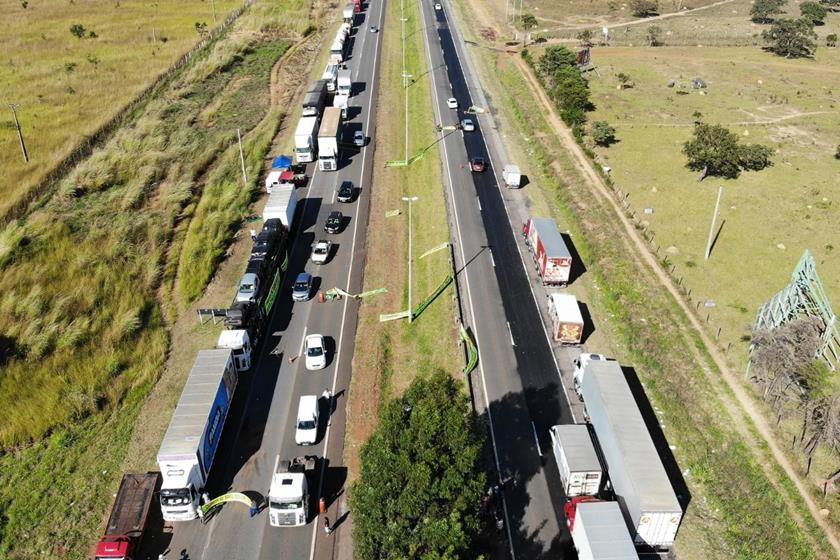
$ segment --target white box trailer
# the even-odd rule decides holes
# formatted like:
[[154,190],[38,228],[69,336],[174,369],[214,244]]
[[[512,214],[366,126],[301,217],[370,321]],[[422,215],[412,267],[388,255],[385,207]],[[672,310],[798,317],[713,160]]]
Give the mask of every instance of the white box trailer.
[[591,500],[571,504],[574,508],[572,514],[566,514],[574,546],[578,553],[578,560],[638,560],[638,556],[628,531],[619,505],[615,502]]
[[570,498],[583,495],[594,496],[600,491],[603,474],[601,465],[587,425],[583,424],[571,424],[569,425],[555,425],[549,429],[554,453],[566,496]]
[[521,185],[521,172],[519,167],[515,165],[509,164],[504,166],[503,171],[503,180],[506,187],[511,188],[519,188]]
[[324,116],[318,134],[319,155],[318,159],[319,169],[322,171],[335,171],[338,169],[339,149],[339,145],[341,138],[342,109],[337,107],[327,107],[324,112]]
[[339,68],[337,64],[331,63],[326,65],[325,70],[322,76],[322,79],[327,80],[327,91],[331,93],[335,91],[337,86],[337,79]]
[[668,549],[673,545],[683,514],[682,509],[633,395],[618,362],[614,360],[588,360],[580,373],[580,391],[589,420],[594,429],[612,487],[637,546],[646,545],[655,549]]
[[317,142],[317,135],[319,120],[319,116],[306,116],[300,118],[296,129],[294,138],[295,148],[295,157],[298,164],[313,162],[316,156],[318,147]]
[[551,218],[529,218],[529,219],[524,225],[523,233],[539,274],[542,279],[544,285],[556,285],[565,286],[569,281],[572,263],[572,256],[555,223]]
[[297,197],[295,187],[289,184],[285,185],[281,184],[273,188],[262,214],[264,221],[275,218],[279,218],[281,222],[290,232],[294,218],[297,201]]
[[562,344],[579,345],[582,338],[584,323],[577,299],[574,295],[566,293],[551,293],[547,295],[549,315],[552,323],[552,335],[554,340]]

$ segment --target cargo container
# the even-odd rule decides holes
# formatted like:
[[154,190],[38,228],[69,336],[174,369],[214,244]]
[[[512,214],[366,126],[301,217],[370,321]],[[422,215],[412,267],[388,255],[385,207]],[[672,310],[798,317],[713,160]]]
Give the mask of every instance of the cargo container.
[[317,153],[317,135],[319,120],[318,116],[310,116],[308,117],[301,117],[297,126],[294,139],[295,145],[295,158],[298,163],[308,163],[314,161]]
[[572,256],[553,220],[545,218],[531,218],[524,224],[523,232],[538,273],[542,279],[544,285],[556,285],[565,286],[569,280],[572,262]]
[[198,518],[199,503],[213,465],[238,379],[232,351],[227,349],[199,350],[157,455],[157,461],[163,477],[160,493],[161,508],[164,521],[186,521]]
[[144,474],[125,474],[122,479],[111,510],[104,534],[95,548],[95,560],[139,560],[138,550],[147,526],[149,513],[160,479],[160,473],[149,472]]
[[672,546],[683,515],[682,510],[637,404],[618,362],[613,360],[590,360],[582,367],[579,384],[587,415],[596,435],[613,492],[621,506],[636,545],[666,550]]
[[595,496],[600,490],[603,473],[601,465],[587,425],[583,424],[571,424],[569,425],[555,425],[549,429],[554,453],[566,496],[570,498],[585,495]]
[[262,214],[263,220],[278,218],[284,227],[290,230],[293,223],[297,201],[296,191],[293,185],[279,185],[273,188]]
[[575,548],[578,553],[578,560],[635,560],[639,559],[626,525],[619,505],[615,502],[601,501],[586,497],[571,499],[565,506],[565,514]]
[[339,145],[341,138],[341,130],[342,112],[341,108],[335,107],[330,107],[325,109],[324,116],[318,134],[319,154],[318,161],[320,171],[334,171],[338,169],[339,151]]
[[339,68],[339,65],[332,63],[326,65],[325,70],[321,78],[327,80],[327,91],[331,93],[336,91],[337,84],[337,80]]
[[506,187],[511,188],[519,188],[521,185],[521,172],[519,167],[515,165],[510,164],[503,167],[503,180]]
[[302,116],[321,116],[326,103],[328,79],[320,79],[312,82],[304,97],[302,105]]
[[577,299],[574,295],[565,293],[551,293],[547,295],[549,315],[552,325],[552,335],[554,340],[563,344],[580,344],[582,337],[584,325]]
[[352,24],[354,19],[354,7],[352,3],[348,3],[343,9],[343,17],[344,21]]

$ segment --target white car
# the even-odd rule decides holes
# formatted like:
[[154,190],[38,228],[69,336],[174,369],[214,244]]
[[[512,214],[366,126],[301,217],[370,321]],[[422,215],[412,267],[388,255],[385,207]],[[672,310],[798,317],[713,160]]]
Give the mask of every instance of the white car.
[[370,28],[370,32],[375,33],[379,32],[378,31],[378,27],[374,26],[371,26]]
[[448,108],[453,109],[457,109],[459,105],[457,99],[453,97],[452,97],[447,100],[447,104]]
[[365,144],[365,136],[363,132],[364,131],[358,130],[354,132],[354,144],[359,147],[363,147]]
[[319,420],[318,399],[317,395],[304,395],[300,396],[295,435],[295,441],[297,445],[314,445],[317,439],[318,425]]
[[320,240],[312,246],[311,261],[316,264],[324,264],[328,260],[332,245],[331,241],[325,240]]
[[463,131],[468,132],[476,131],[475,130],[475,125],[472,119],[466,118],[461,121],[461,126]]
[[440,3],[436,3],[434,6],[435,10],[442,10],[442,7]]
[[305,365],[308,370],[319,370],[326,367],[326,353],[324,339],[323,335],[317,334],[306,336],[304,345],[305,357]]

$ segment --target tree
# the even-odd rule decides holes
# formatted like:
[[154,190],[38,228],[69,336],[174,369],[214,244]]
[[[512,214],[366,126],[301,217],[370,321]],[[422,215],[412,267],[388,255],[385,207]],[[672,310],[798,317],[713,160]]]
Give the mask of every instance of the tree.
[[596,144],[600,146],[608,146],[616,141],[615,131],[614,127],[610,126],[607,121],[596,121],[592,124],[591,133],[591,137]]
[[535,16],[529,13],[525,13],[520,18],[520,26],[526,31],[534,28],[538,26],[538,21]]
[[764,169],[772,164],[770,157],[774,151],[769,147],[757,144],[743,145],[739,146],[738,155],[739,166],[744,170],[751,171],[758,171]]
[[835,152],[834,157],[835,159],[840,160],[840,145],[838,145]]
[[826,8],[816,2],[808,1],[800,4],[800,10],[802,18],[809,20],[814,25],[823,25],[827,12]]
[[646,36],[649,46],[654,47],[659,46],[662,44],[660,39],[662,34],[662,29],[657,26],[650,26],[647,31]]
[[836,47],[838,38],[837,34],[831,33],[833,34],[828,34],[826,37],[826,46],[829,47]]
[[438,372],[425,379],[414,380],[402,397],[386,402],[380,414],[380,424],[368,441],[362,446],[360,457],[360,477],[350,490],[350,503],[354,516],[354,535],[356,558],[452,559],[471,558],[476,535],[479,531],[478,511],[485,485],[482,463],[485,440],[484,432],[459,384],[444,372]]
[[593,44],[593,32],[589,29],[585,29],[578,33],[576,37],[580,42],[582,46],[587,47],[591,47]]
[[696,122],[692,139],[684,143],[683,152],[688,158],[687,168],[703,172],[701,179],[709,175],[730,178],[736,178],[742,170],[759,170],[770,165],[770,156],[772,152],[769,148],[759,145],[740,145],[738,136],[734,133],[719,125],[711,125],[700,122]]
[[563,46],[549,46],[540,57],[538,63],[538,70],[545,76],[551,76],[561,68],[565,66],[575,66],[577,59],[575,53]]
[[81,24],[76,24],[70,25],[70,30],[71,34],[80,39],[84,38],[86,31],[85,27]]
[[750,10],[751,20],[756,23],[769,23],[773,20],[773,16],[781,13],[781,8],[783,7],[787,0],[755,0]]
[[581,125],[585,120],[585,112],[592,108],[588,84],[576,67],[565,66],[559,69],[553,76],[553,87],[550,91],[551,96],[559,106],[561,110],[561,117],[569,126]]
[[658,0],[632,0],[631,5],[632,15],[640,18],[655,15],[658,11]]
[[811,57],[815,53],[817,36],[810,21],[804,18],[795,20],[789,19],[780,19],[774,22],[771,28],[762,32],[762,39],[768,43],[767,49],[775,54],[789,58]]

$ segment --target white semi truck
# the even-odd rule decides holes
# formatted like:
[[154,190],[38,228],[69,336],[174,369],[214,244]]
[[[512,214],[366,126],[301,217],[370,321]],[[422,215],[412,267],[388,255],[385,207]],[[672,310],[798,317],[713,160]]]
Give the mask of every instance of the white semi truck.
[[277,456],[268,495],[269,523],[273,527],[296,526],[305,525],[309,519],[309,483],[308,476],[312,474],[315,469],[317,460],[315,456],[296,457],[290,460],[282,460]]
[[318,116],[309,116],[301,118],[296,129],[294,140],[295,144],[295,156],[297,163],[308,163],[314,161],[318,151],[317,136],[319,121]]
[[319,169],[322,171],[334,171],[338,169],[339,151],[339,144],[341,140],[341,130],[342,110],[337,107],[329,107],[325,109],[324,114],[318,134],[318,140],[319,152],[318,157]]
[[164,521],[187,521],[197,518],[200,501],[215,459],[238,379],[232,352],[226,349],[212,349],[199,351],[167,430],[157,456],[157,460],[163,479],[160,494],[161,509]]
[[338,64],[330,63],[326,65],[322,78],[327,81],[327,91],[331,93],[335,92],[337,85],[337,80],[339,68]]

